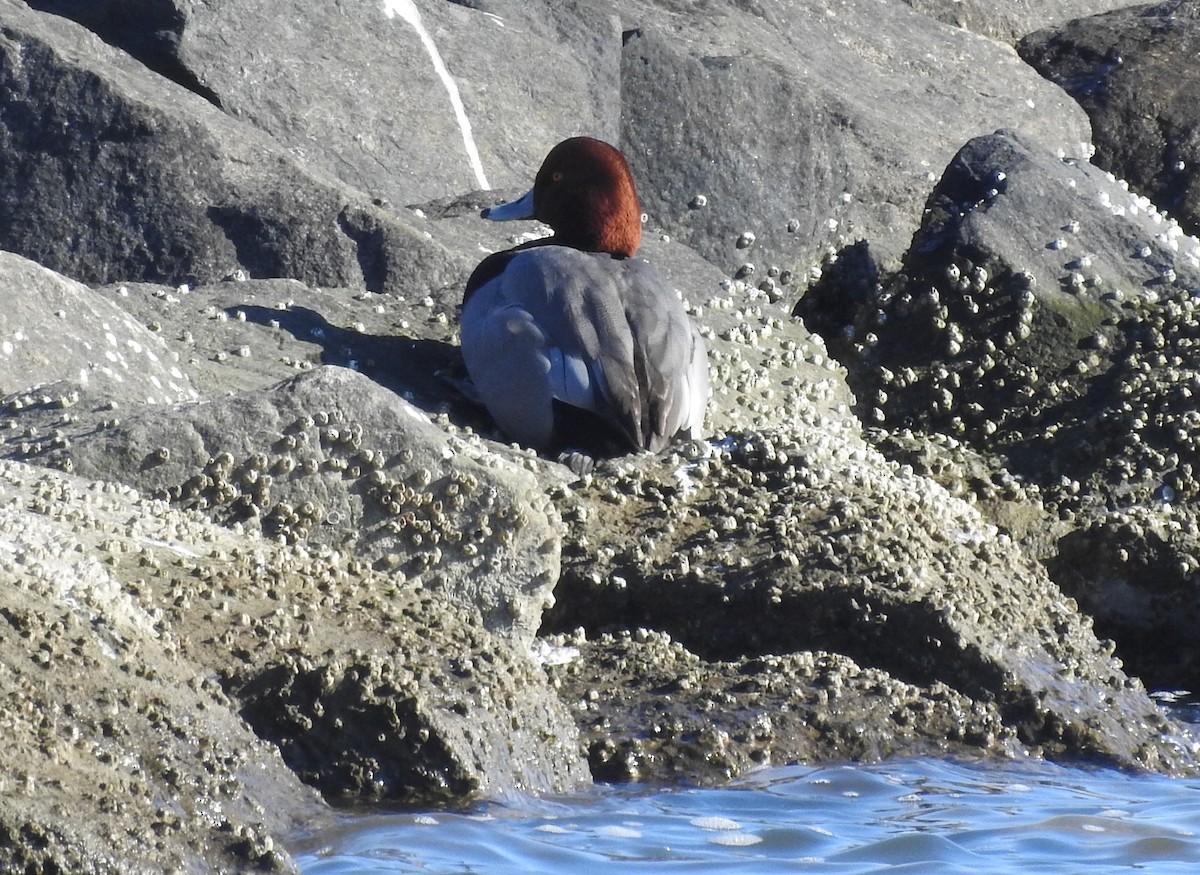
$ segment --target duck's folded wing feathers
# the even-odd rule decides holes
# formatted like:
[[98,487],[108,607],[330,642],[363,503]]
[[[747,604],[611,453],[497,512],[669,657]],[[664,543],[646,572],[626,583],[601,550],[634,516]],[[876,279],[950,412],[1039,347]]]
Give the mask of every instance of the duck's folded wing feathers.
[[[623,433],[633,447],[657,451],[681,431],[698,430],[707,398],[707,363],[703,343],[693,328],[677,296],[648,262],[546,245],[514,254],[502,271],[475,290],[464,307],[463,334],[464,357],[469,343],[482,343],[483,350],[474,357],[488,373],[481,378],[503,397],[494,402],[482,385],[480,393],[503,429],[522,440],[493,408],[493,402],[509,409],[512,416],[533,416],[547,397],[596,413]],[[484,308],[491,312],[489,332],[476,337],[468,331],[468,316]],[[539,382],[535,390],[518,390],[508,383],[520,373]]]
[[513,258],[503,276],[506,292],[528,309],[545,336],[552,363],[551,391],[559,401],[594,412],[617,427],[635,447],[643,447],[640,415],[640,390],[634,370],[634,343],[622,303],[620,261],[604,254],[586,253],[564,247],[548,246],[526,251]]
[[641,415],[647,449],[658,451],[680,432],[699,433],[708,396],[707,355],[703,340],[690,322],[679,298],[652,265],[640,260],[631,260],[627,267],[626,310],[634,345],[635,369],[643,389]]
[[544,334],[528,310],[518,304],[505,301],[493,284],[484,284],[464,305],[461,324],[461,341],[464,360],[479,398],[500,427],[509,437],[525,445],[541,448],[549,448],[553,440],[554,422],[550,381],[547,377],[551,363]]

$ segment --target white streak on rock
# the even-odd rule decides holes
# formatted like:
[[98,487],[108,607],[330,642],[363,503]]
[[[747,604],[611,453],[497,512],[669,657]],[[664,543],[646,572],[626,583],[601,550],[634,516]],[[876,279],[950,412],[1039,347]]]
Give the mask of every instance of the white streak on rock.
[[412,26],[417,33],[447,91],[461,131],[468,158],[479,186],[486,190],[491,188],[485,175],[479,154],[474,142],[471,126],[455,82],[442,60],[435,44],[422,22],[415,0],[383,0],[384,10],[389,19],[398,16]]

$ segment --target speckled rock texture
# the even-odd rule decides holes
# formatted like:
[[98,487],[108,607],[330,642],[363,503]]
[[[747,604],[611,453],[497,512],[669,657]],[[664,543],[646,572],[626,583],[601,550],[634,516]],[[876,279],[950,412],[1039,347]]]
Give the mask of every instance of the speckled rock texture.
[[697,782],[715,783],[757,767],[798,761],[873,760],[891,755],[962,753],[979,746],[1014,755],[1021,749],[997,709],[936,682],[926,687],[906,683],[881,670],[861,667],[844,655],[808,650],[724,660],[704,660],[665,633],[639,629],[591,638],[564,636],[554,641],[578,657],[549,668],[556,687],[573,704],[587,747],[592,774],[603,781],[674,781],[682,774]]
[[54,472],[0,461],[0,564],[4,576],[0,639],[6,747],[0,801],[0,868],[14,872],[182,871],[291,870],[285,851],[274,851],[274,835],[323,813],[315,794],[300,783],[272,745],[256,738],[205,662],[197,662],[185,632],[163,613],[169,602],[135,586],[136,577],[119,567],[164,565],[193,556],[205,539],[228,542],[230,533],[141,500],[129,487],[86,483]]
[[902,270],[858,301],[839,296],[836,263],[798,306],[808,324],[832,339],[849,372],[863,419],[890,429],[936,432],[1001,460],[1007,482],[994,484],[1034,509],[1044,522],[1019,528],[1033,555],[1045,557],[1055,580],[1095,616],[1099,632],[1124,644],[1120,653],[1130,667],[1154,686],[1193,686],[1198,664],[1188,633],[1196,599],[1194,554],[1197,453],[1194,392],[1200,359],[1194,345],[1195,309],[1200,282],[1200,243],[1148,199],[1094,166],[1060,156],[1016,133],[999,132],[964,145],[935,188]]
[[[685,449],[656,469],[631,465],[575,491],[583,505],[565,517],[578,523],[564,550],[564,572],[546,628],[594,633],[643,628],[662,631],[703,660],[728,661],[806,651],[834,651],[889,676],[928,688],[943,684],[995,709],[961,735],[930,732],[932,739],[996,746],[999,724],[1026,745],[1058,758],[1071,752],[1120,763],[1135,761],[1168,769],[1177,759],[1181,737],[1148,699],[1140,683],[1124,675],[1110,645],[1096,641],[1089,622],[1049,579],[1045,570],[966,502],[902,464],[886,460],[855,433],[826,421],[802,421],[786,429],[765,429],[730,435],[722,446]],[[793,737],[764,745],[768,761],[787,761]],[[1094,689],[1104,705],[1077,711],[1080,688]],[[935,709],[937,721],[949,720],[945,708],[961,708],[961,700],[943,698]],[[709,694],[668,689],[670,699],[693,701]],[[662,696],[663,686],[651,681],[639,693],[652,699]],[[1126,730],[1124,721],[1133,716],[1152,732]],[[624,700],[633,684],[619,684],[611,694]],[[860,750],[847,742],[841,752],[852,757]],[[826,741],[836,751],[836,732]]]
[[1173,0],[1080,19],[1028,34],[1017,46],[1023,58],[1076,99],[1091,119],[1096,149],[1095,163],[1123,178],[1173,216],[1191,234],[1200,233],[1200,72],[1194,62],[1200,50],[1200,7],[1188,0]]
[[80,402],[143,405],[197,400],[201,395],[175,361],[160,337],[129,312],[99,297],[89,288],[10,252],[0,252],[0,268],[12,297],[0,314],[0,394],[11,412],[31,407],[69,408]]
[[[1008,47],[965,30],[937,25],[900,2],[803,2],[683,4],[666,1],[622,4],[626,35],[622,61],[622,143],[643,188],[643,207],[667,230],[727,271],[762,271],[772,266],[792,270],[815,265],[825,250],[866,238],[877,263],[892,264],[902,255],[920,219],[920,210],[930,183],[968,137],[1003,126],[1021,126],[1072,154],[1081,154],[1089,135],[1087,120],[1063,93],[1032,73]],[[700,160],[676,161],[678,154],[696,155]]]
[[1036,0],[1008,0],[1004,2],[987,2],[983,0],[903,0],[906,4],[914,9],[940,21],[1009,43],[1015,42],[1033,30],[1133,5],[1127,0],[1066,0],[1052,4],[1041,3]]
[[[398,0],[336,5],[252,2],[0,0],[0,721],[0,870],[96,872],[293,870],[287,838],[330,815],[329,803],[431,804],[573,789],[590,780],[714,783],[762,765],[934,753],[1083,760],[1176,773],[1196,771],[1197,742],[1146,690],[1197,688],[1197,361],[1195,324],[1200,244],[1163,211],[1177,207],[1093,164],[1088,115],[1012,50],[1029,31],[1101,32],[1119,3],[792,2],[621,0],[610,3]],[[480,209],[527,188],[547,147],[574,132],[616,139],[630,156],[647,218],[641,252],[673,283],[709,345],[713,397],[705,439],[601,463],[584,478],[507,441],[462,390],[457,321],[464,281],[482,256],[546,232],[535,225],[482,222]],[[1188,7],[1125,12],[1121,69],[1167,77],[1175,56],[1132,24],[1186,32]],[[1163,94],[1163,123],[1183,118]]]
[[[938,429],[983,445],[1001,446],[1040,471],[1049,447],[1059,447],[1076,465],[1075,473],[1114,462],[1110,455],[1079,451],[1079,428],[1092,430],[1096,393],[1111,382],[1097,379],[1130,354],[1130,342],[1149,326],[1136,316],[1191,308],[1191,291],[1200,285],[1200,245],[1149,201],[1090,164],[1062,157],[1020,133],[1004,131],[971,140],[958,152],[930,196],[922,225],[899,273],[857,302],[839,294],[839,264],[800,303],[796,312],[828,338],[864,379],[854,387],[869,421]],[[1128,390],[1122,400],[1142,401]]]
[[132,413],[118,424],[73,439],[59,455],[62,465],[91,480],[123,480],[179,506],[205,510],[213,519],[227,524],[248,523],[267,537],[328,545],[376,568],[395,571],[413,581],[479,608],[484,626],[525,646],[531,643],[559,572],[559,532],[556,513],[531,472],[474,444],[449,439],[421,410],[356,371],[324,366],[267,389],[243,393],[182,410],[154,408]]
[[0,461],[0,554],[6,586],[0,603],[8,747],[4,768],[3,828],[10,839],[0,846],[0,867],[15,872],[38,866],[76,871],[136,871],[286,869],[291,865],[278,837],[330,814],[301,780],[333,799],[431,800],[576,787],[586,776],[570,718],[533,659],[485,630],[469,608],[393,573],[377,573],[327,547],[277,544],[141,496],[127,486],[94,482],[18,463]]

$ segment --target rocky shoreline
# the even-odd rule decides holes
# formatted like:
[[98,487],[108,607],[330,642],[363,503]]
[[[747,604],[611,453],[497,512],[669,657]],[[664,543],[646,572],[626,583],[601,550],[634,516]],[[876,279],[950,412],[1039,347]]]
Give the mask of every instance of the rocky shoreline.
[[[1197,742],[1145,689],[1197,689],[1196,613],[1200,267],[1197,109],[1200,3],[973,3],[384,1],[341,6],[170,1],[0,0],[0,569],[0,690],[9,746],[0,756],[0,869],[75,872],[295,871],[284,842],[343,803],[423,804],[573,789],[591,781],[716,782],[761,765],[938,753],[1079,760],[1193,775]],[[604,463],[585,478],[500,440],[486,416],[458,393],[457,310],[465,277],[484,253],[511,246],[513,229],[479,221],[478,210],[527,185],[548,147],[579,132],[619,142],[632,164],[648,221],[641,254],[677,287],[711,348],[711,439]]]

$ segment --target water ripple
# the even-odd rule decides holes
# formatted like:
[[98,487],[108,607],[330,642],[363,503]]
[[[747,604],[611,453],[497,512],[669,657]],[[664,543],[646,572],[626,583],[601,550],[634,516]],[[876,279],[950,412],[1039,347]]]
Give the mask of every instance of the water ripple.
[[483,805],[461,812],[414,813],[349,817],[335,829],[297,841],[292,849],[305,875],[394,875],[398,873],[475,873],[524,875],[604,868],[645,874],[765,872],[773,868],[818,873],[930,872],[945,873],[1067,873],[1138,869],[1162,873],[1193,873],[1200,858],[1200,781],[1029,763],[1001,766],[916,759],[867,766],[799,767],[765,770],[725,788],[657,792],[605,787],[585,796]]

